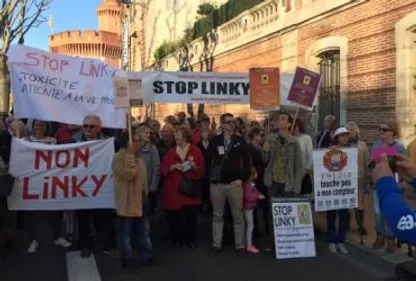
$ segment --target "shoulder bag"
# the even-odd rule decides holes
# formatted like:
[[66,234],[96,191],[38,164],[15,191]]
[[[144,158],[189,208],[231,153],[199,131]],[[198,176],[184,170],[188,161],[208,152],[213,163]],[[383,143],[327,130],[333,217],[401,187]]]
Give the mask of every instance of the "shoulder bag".
[[222,178],[221,175],[222,169],[225,161],[228,157],[229,151],[231,150],[233,143],[233,141],[231,141],[227,150],[224,154],[223,158],[221,160],[220,164],[212,167],[210,170],[209,175],[209,181],[212,183],[216,183],[220,182]]
[[201,195],[201,191],[200,186],[197,182],[192,180],[184,174],[183,173],[182,179],[179,186],[179,192],[183,195],[192,198],[199,198]]

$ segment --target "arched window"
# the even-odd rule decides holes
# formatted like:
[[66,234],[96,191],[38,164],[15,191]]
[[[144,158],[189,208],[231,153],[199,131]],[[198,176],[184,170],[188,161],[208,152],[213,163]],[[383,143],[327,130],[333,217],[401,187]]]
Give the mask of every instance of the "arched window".
[[340,65],[340,51],[336,49],[323,52],[318,55],[319,63],[318,63],[321,76],[321,82],[319,90],[319,123],[318,125],[320,129],[323,127],[323,123],[325,116],[330,114],[335,116],[337,118],[337,122],[339,122],[341,110],[340,105],[340,81],[341,79],[340,74],[341,70]]

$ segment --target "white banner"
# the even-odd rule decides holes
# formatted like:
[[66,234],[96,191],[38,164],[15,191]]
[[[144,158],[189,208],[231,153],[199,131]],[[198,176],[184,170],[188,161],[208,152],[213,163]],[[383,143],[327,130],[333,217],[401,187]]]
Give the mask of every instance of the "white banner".
[[289,198],[272,198],[273,221],[275,240],[276,258],[279,259],[314,257],[316,256],[315,239],[314,234],[313,221],[310,202],[305,199]]
[[[128,75],[137,76],[142,79],[143,101],[146,103],[187,103],[198,104],[202,103],[207,104],[249,104],[250,100],[249,95],[249,73],[231,73],[209,72],[144,72],[137,74],[131,73]],[[286,101],[294,77],[294,73],[280,73],[280,85],[281,105],[293,105]]]
[[14,114],[16,118],[30,118],[81,125],[84,117],[88,114],[97,114],[102,120],[104,127],[115,128],[126,128],[126,110],[114,108],[113,81],[113,76],[126,76],[127,74],[99,60],[78,58],[50,53],[20,45],[12,45],[8,53],[8,64],[11,77],[11,87],[14,103]]
[[114,197],[111,165],[114,152],[114,139],[59,145],[50,145],[35,143],[13,138],[11,155],[10,172],[16,179],[12,192],[8,199],[8,205],[10,210],[65,210],[114,208]]
[[358,152],[357,148],[349,148],[345,149],[333,149],[317,150],[313,152],[314,167],[314,184],[315,206],[315,211],[323,211],[343,209],[352,209],[358,207]]

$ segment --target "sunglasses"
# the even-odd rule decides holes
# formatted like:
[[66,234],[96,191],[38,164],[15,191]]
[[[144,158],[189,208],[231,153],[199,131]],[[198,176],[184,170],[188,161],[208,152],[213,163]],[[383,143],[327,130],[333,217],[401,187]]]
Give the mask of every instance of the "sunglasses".
[[388,132],[393,131],[391,129],[387,128],[379,128],[379,132],[385,132],[383,133]]
[[83,127],[85,129],[92,129],[96,128],[96,125],[92,125],[84,124]]

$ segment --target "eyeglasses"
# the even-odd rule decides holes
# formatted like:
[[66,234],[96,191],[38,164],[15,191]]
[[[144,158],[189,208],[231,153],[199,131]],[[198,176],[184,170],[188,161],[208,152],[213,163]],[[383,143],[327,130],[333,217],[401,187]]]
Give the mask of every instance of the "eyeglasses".
[[385,132],[383,133],[388,132],[393,131],[391,129],[387,128],[381,128],[383,127],[379,128],[379,132]]
[[92,129],[96,128],[96,125],[94,125],[84,124],[83,127],[85,129]]
[[237,124],[236,123],[235,121],[225,121],[224,124],[233,125]]

